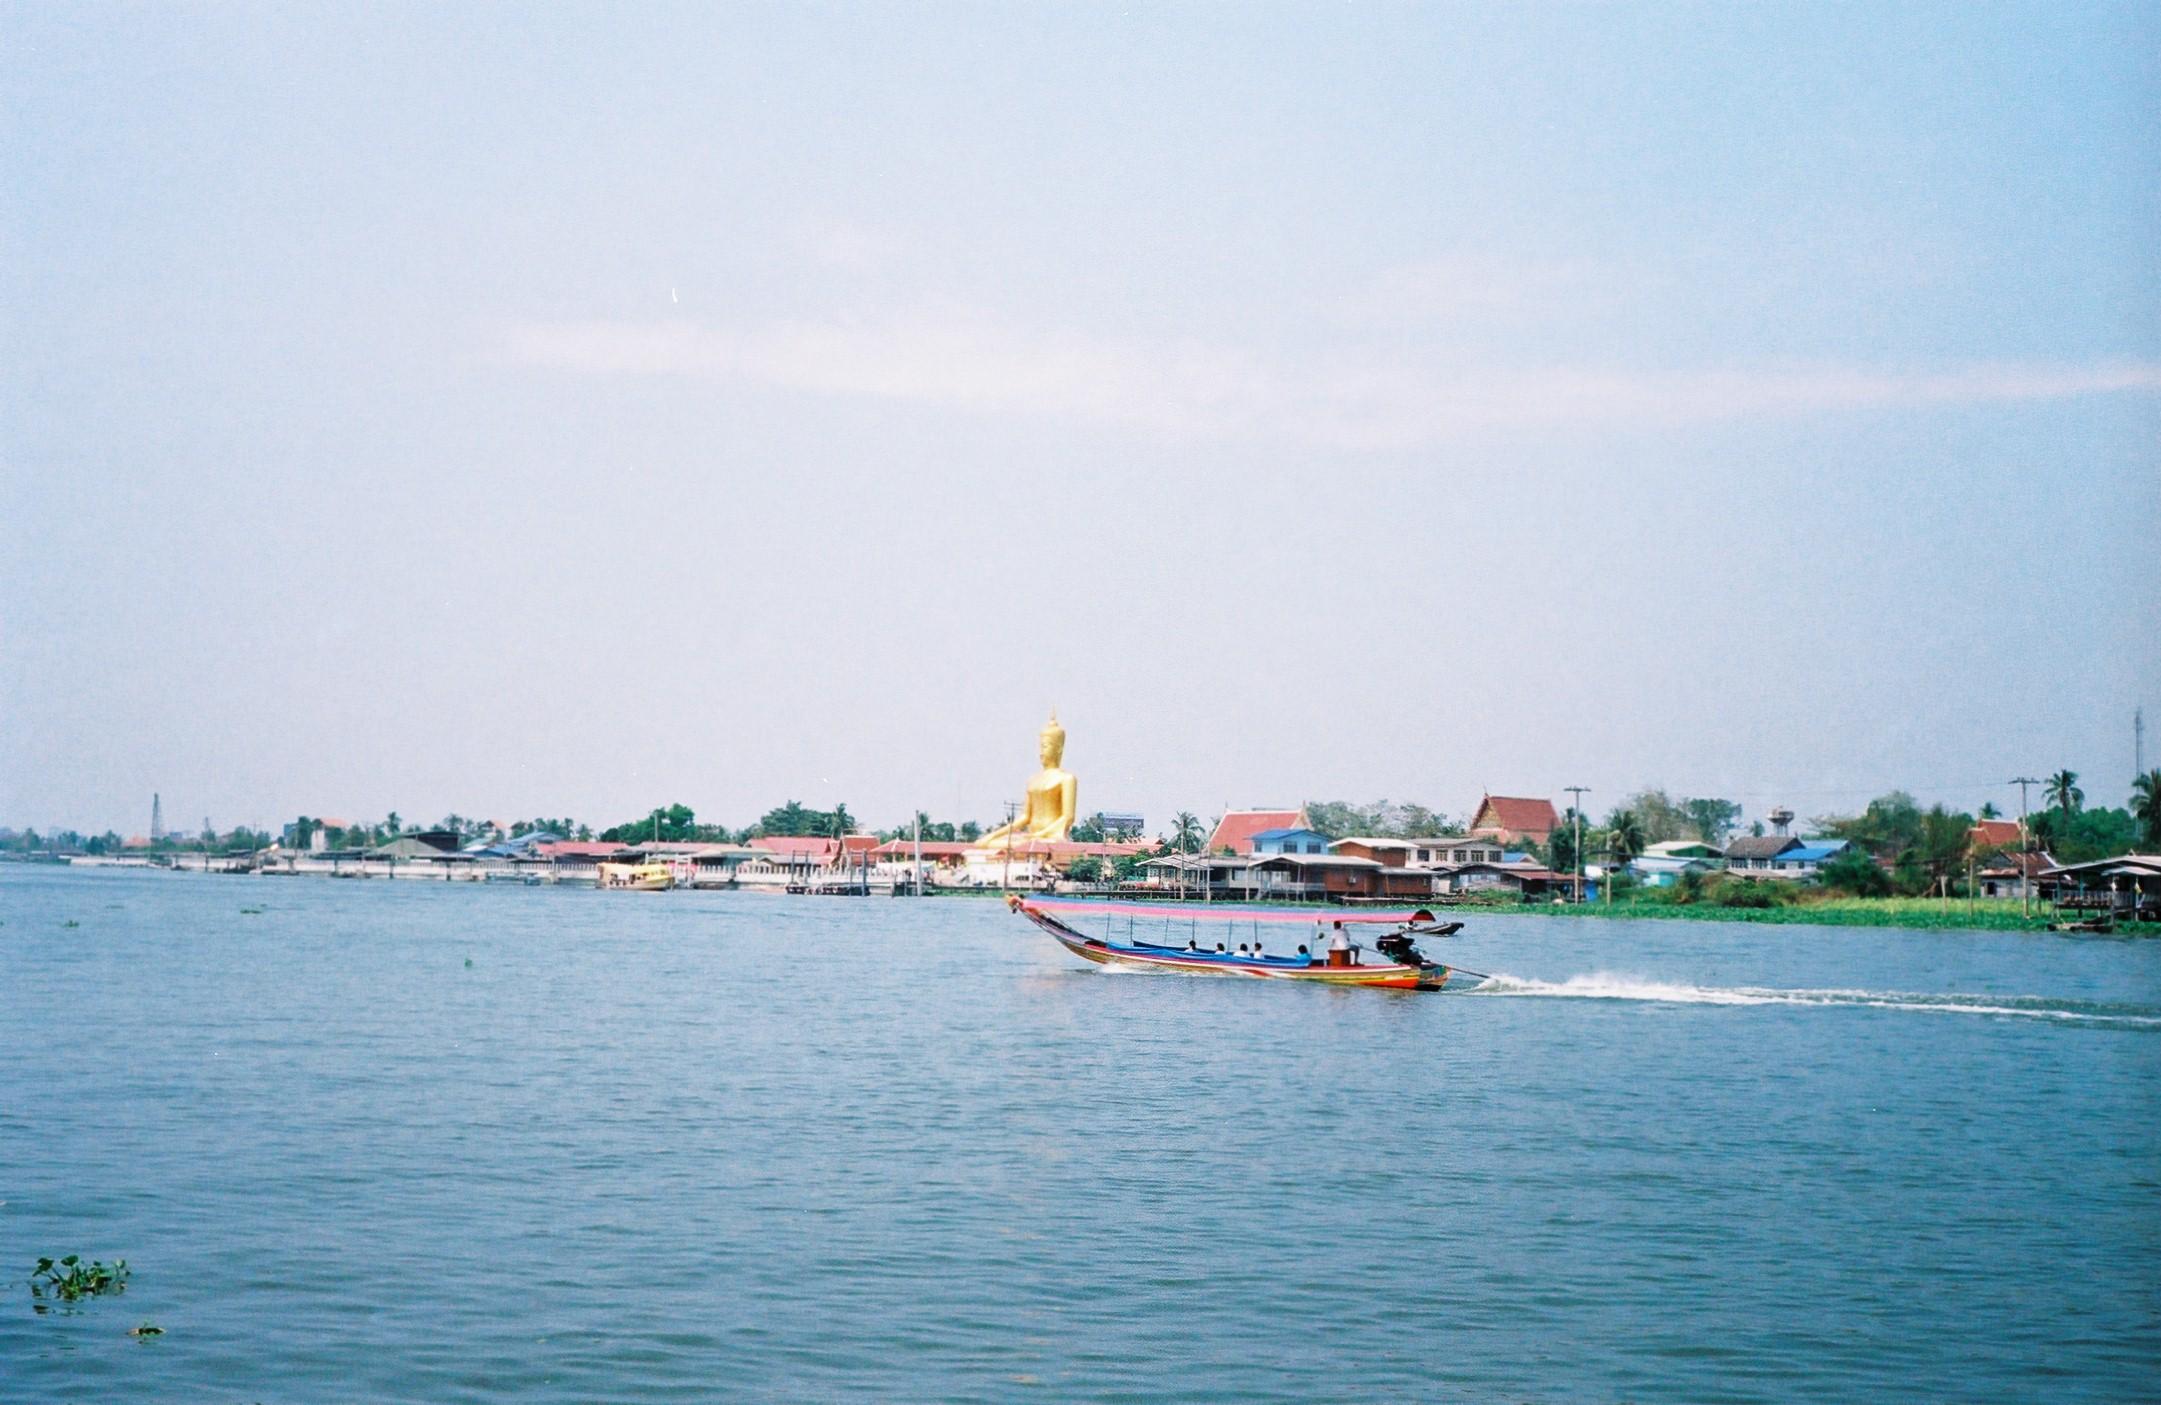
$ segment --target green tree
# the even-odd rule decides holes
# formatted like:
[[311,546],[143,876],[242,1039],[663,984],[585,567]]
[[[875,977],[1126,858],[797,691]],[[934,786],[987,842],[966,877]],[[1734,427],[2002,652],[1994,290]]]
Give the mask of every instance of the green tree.
[[1947,880],[1963,868],[1968,852],[1968,837],[1973,826],[1972,817],[1961,812],[1952,812],[1939,803],[1923,814],[1916,839],[1911,851],[1915,866],[1927,876],[1927,891],[1947,892]]
[[2148,846],[2161,846],[2161,769],[2153,769],[2136,778],[2133,782],[2131,800],[2131,812],[2140,824],[2140,840]]
[[1578,853],[1577,846],[1578,812],[1572,806],[1563,813],[1549,837],[1546,848],[1549,868],[1555,873],[1573,875],[1576,869]]
[[1179,811],[1174,818],[1171,838],[1173,846],[1180,853],[1193,853],[1199,849],[1203,837],[1198,817],[1190,812]]
[[1894,790],[1872,800],[1860,816],[1818,816],[1810,822],[1816,833],[1849,840],[1879,854],[1900,854],[1913,847],[1921,837],[1922,810],[1910,794]]
[[978,822],[970,820],[962,823],[958,831],[958,842],[972,843],[979,839],[984,831]]
[[2065,768],[2046,779],[2044,793],[2047,801],[2061,812],[2067,829],[2072,815],[2080,808],[2084,799],[2083,791],[2077,786],[2078,774]]
[[1408,802],[1398,807],[1391,817],[1393,824],[1393,837],[1417,839],[1447,837],[1462,834],[1463,827],[1442,814],[1423,806]]
[[806,809],[798,802],[791,799],[781,806],[768,811],[754,827],[763,835],[782,837],[793,837],[803,834],[806,820]]
[[1369,832],[1370,817],[1359,807],[1341,801],[1307,801],[1304,807],[1310,827],[1332,839],[1337,839]]
[[1682,805],[1690,826],[1699,838],[1713,845],[1722,846],[1732,833],[1741,811],[1739,804],[1730,800],[1698,797],[1685,800]]
[[1100,843],[1105,841],[1105,831],[1102,814],[1098,812],[1073,826],[1070,836],[1073,841],[1086,843]]
[[837,840],[855,832],[855,818],[850,814],[844,802],[836,805],[829,818],[829,835]]
[[1643,828],[1636,816],[1629,809],[1619,809],[1609,816],[1605,830],[1605,848],[1615,866],[1622,867],[1641,854],[1646,846]]
[[1991,800],[1983,804],[1978,813],[1978,818],[1982,820],[1989,820],[2001,818],[2001,812],[1998,806]]
[[1891,879],[1866,851],[1856,844],[1841,851],[1820,867],[1817,874],[1817,882],[1826,889],[1859,897],[1884,897],[1891,893]]
[[2137,845],[2140,828],[2138,820],[2127,809],[2099,807],[2075,810],[2068,817],[2059,809],[2042,810],[2033,817],[2032,828],[2042,847],[2061,863],[2080,863],[2130,852]]
[[1064,873],[1066,877],[1076,882],[1093,883],[1101,880],[1103,873],[1103,865],[1099,859],[1089,856],[1084,856],[1071,862]]
[[1462,834],[1463,826],[1441,813],[1414,803],[1393,804],[1385,799],[1364,805],[1340,801],[1307,801],[1304,807],[1308,826],[1332,839],[1359,836],[1403,838],[1436,838]]
[[1697,830],[1684,804],[1673,801],[1662,788],[1647,788],[1623,801],[1623,808],[1635,818],[1642,841],[1646,845],[1691,837]]

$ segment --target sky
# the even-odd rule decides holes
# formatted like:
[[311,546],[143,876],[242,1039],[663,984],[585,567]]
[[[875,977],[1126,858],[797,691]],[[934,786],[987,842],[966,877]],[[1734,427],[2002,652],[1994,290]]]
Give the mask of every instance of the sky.
[[1551,796],[1580,783],[1598,814],[1644,784],[1810,815],[1855,810],[1880,791],[2016,809],[2009,777],[2075,769],[2092,804],[2125,802],[2138,706],[2161,742],[2161,12],[2148,5],[1396,5],[68,6],[1,4],[0,22],[0,824],[145,832],[154,791],[172,828],[336,818],[571,815],[600,827],[675,801],[735,826],[790,798],[890,826],[912,813],[992,819],[1035,769],[1034,733],[1055,705],[1085,810],[1192,811],[1385,796],[1465,817],[1483,792]]

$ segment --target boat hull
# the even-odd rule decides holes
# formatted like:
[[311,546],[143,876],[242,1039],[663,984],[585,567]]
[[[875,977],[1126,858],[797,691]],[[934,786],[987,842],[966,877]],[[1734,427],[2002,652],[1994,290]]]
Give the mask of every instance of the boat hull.
[[1175,974],[1208,975],[1290,981],[1335,986],[1432,991],[1442,990],[1452,970],[1444,965],[1417,966],[1393,964],[1331,966],[1279,958],[1252,958],[1208,952],[1184,952],[1171,948],[1116,944],[1089,937],[1023,900],[1015,899],[1011,906],[1075,955],[1094,964]]

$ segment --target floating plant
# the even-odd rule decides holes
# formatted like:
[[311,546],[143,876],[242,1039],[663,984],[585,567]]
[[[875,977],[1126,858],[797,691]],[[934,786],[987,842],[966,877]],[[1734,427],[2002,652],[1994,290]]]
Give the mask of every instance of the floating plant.
[[57,1261],[41,1257],[29,1277],[33,1296],[40,1298],[50,1295],[64,1302],[76,1302],[86,1297],[123,1292],[130,1273],[125,1259],[116,1260],[110,1266],[99,1260],[84,1264],[77,1255],[68,1255]]

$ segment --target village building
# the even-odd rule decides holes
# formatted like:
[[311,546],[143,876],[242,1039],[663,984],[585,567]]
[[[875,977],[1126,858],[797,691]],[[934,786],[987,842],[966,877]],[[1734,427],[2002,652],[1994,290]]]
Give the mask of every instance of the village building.
[[1334,902],[1429,898],[1436,892],[1434,872],[1388,866],[1367,858],[1332,854],[1283,853],[1254,855],[1165,855],[1145,861],[1140,867],[1146,877],[1141,891],[1156,890],[1222,901],[1265,899]]
[[598,865],[620,854],[625,846],[612,842],[545,840],[533,845],[529,859],[537,865],[544,865],[557,880],[597,881]]
[[1228,810],[1218,821],[1205,846],[1206,852],[1214,854],[1250,855],[1253,851],[1253,840],[1256,835],[1272,830],[1309,828],[1309,822],[1302,807],[1295,809]]
[[1717,864],[1712,860],[1695,856],[1654,854],[1647,851],[1630,862],[1627,867],[1629,874],[1646,887],[1666,887],[1678,882],[1681,876],[1689,872],[1705,873],[1715,870]]
[[1490,862],[1480,861],[1440,872],[1441,892],[1461,894],[1490,893],[1498,891],[1513,892],[1525,898],[1543,897],[1573,881],[1570,875],[1558,875],[1542,866],[1527,862]]
[[1256,855],[1279,854],[1325,854],[1332,848],[1328,837],[1318,831],[1300,827],[1287,827],[1260,831],[1251,836],[1251,852]]
[[771,857],[766,861],[785,868],[809,868],[822,867],[835,862],[842,851],[842,842],[828,836],[762,836],[750,840],[747,846]]
[[1778,857],[1805,846],[1802,840],[1788,833],[1735,838],[1726,846],[1724,855],[1728,871],[1744,876],[1770,876],[1775,870]]
[[1992,898],[2021,899],[2037,896],[2039,892],[2038,881],[2045,873],[2058,867],[2053,857],[2044,851],[2014,851],[2009,852],[1995,851],[1973,873],[1973,883],[1980,896]]
[[1386,837],[1352,836],[1333,841],[1327,847],[1330,853],[1387,866],[1409,867],[1417,845],[1412,841]]
[[2161,854],[2129,854],[2081,864],[2050,867],[2036,877],[2043,894],[2063,909],[2106,915],[2115,920],[2161,921]]
[[1387,837],[1353,836],[1334,841],[1329,847],[1331,852],[1372,859],[1386,865],[1426,869],[1448,868],[1473,863],[1502,863],[1508,861],[1508,852],[1502,842],[1493,837],[1463,836],[1406,839]]
[[1488,794],[1483,797],[1469,824],[1470,835],[1492,838],[1508,844],[1522,839],[1543,846],[1559,822],[1559,817],[1550,799],[1497,796]]
[[1644,851],[1645,856],[1663,859],[1680,859],[1716,861],[1725,857],[1725,851],[1718,846],[1698,839],[1682,839],[1665,841],[1648,845]]
[[1798,847],[1784,850],[1772,859],[1772,871],[1775,876],[1801,881],[1814,879],[1822,865],[1835,857],[1849,846],[1849,841],[1842,840],[1804,837],[1798,841]]

